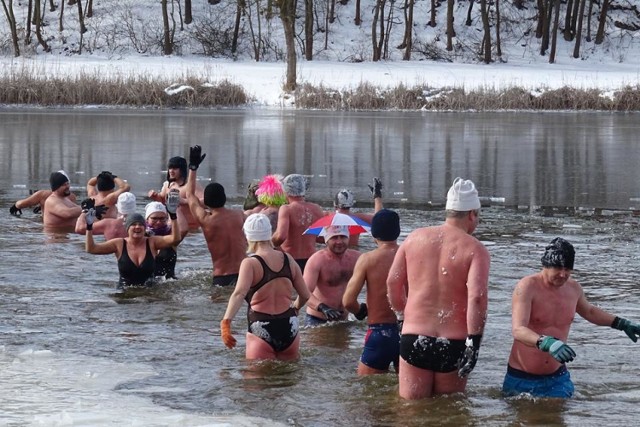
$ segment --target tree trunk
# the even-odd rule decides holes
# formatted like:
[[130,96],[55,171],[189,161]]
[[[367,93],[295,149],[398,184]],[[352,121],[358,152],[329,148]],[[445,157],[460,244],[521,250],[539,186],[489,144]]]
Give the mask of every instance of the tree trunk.
[[574,47],[573,56],[575,58],[579,58],[580,54],[581,43],[582,33],[582,29],[586,0],[580,0],[579,11],[577,23],[576,38],[576,42]]
[[19,44],[16,19],[13,8],[13,0],[7,0],[9,1],[8,5],[5,0],[1,0],[4,11],[10,28],[14,53],[14,57],[19,57],[20,53]]
[[574,0],[567,0],[565,15],[563,36],[565,41],[570,41],[573,39],[573,35],[571,31],[571,21],[572,17],[573,5]]
[[604,36],[605,36],[604,32],[607,16],[608,8],[611,0],[602,0],[601,12],[599,16],[599,24],[594,43],[596,44],[601,44],[604,40]]
[[587,28],[586,41],[589,42],[591,41],[591,19],[593,7],[593,0],[586,0],[589,1],[589,6],[587,14]]
[[573,7],[572,16],[570,26],[572,36],[575,37],[577,30],[577,22],[580,6],[582,2],[582,0],[574,0]]
[[84,22],[84,15],[81,0],[77,0],[77,4],[79,16],[80,31],[81,35],[88,31],[87,30],[87,29]]
[[161,3],[163,23],[163,55],[171,55],[173,52],[172,48],[173,48],[171,41],[171,33],[169,25],[168,9],[167,0],[162,0]]
[[485,64],[489,64],[492,60],[491,55],[491,41],[489,17],[488,11],[487,0],[481,0],[481,13],[483,25],[484,33],[483,42],[484,58],[483,60]]
[[86,12],[86,16],[90,18],[91,17],[93,16],[93,0],[89,0],[87,5]]
[[377,33],[378,21],[380,18],[380,2],[383,0],[377,0],[374,7],[374,11],[372,23],[372,29],[371,33],[372,41],[373,52],[372,59],[374,62],[380,60],[380,52],[378,48],[377,38],[378,39]]
[[[336,0],[330,0],[329,7],[328,18],[328,22],[332,24],[335,20],[335,6]],[[356,17],[356,21],[358,19],[357,15]]]
[[495,0],[496,16],[496,54],[499,58],[502,56],[501,49],[501,42],[500,29],[501,25],[500,4],[500,0]]
[[[29,0],[27,7],[27,16],[25,28],[25,45],[30,45],[31,43],[31,32],[33,4],[33,0]],[[10,0],[10,5],[11,9],[13,9],[12,2],[14,0]]]
[[544,23],[546,18],[546,14],[545,1],[547,0],[537,0],[537,8],[538,10],[536,30],[536,38],[540,39],[543,37],[544,29]]
[[412,33],[413,24],[414,4],[414,0],[407,0],[405,11],[406,20],[404,40],[404,47],[405,51],[402,59],[407,61],[411,59],[412,43],[413,31]]
[[64,19],[63,21],[64,13],[64,8],[65,2],[61,0],[60,5],[59,24],[59,30],[60,32],[64,31]]
[[291,92],[295,90],[297,86],[297,69],[297,57],[295,47],[295,0],[279,0],[280,6],[280,15],[283,25],[285,36],[285,42],[287,50],[287,63],[286,80],[283,89],[288,92]]
[[453,11],[454,5],[455,0],[447,0],[447,8],[446,31],[447,39],[446,46],[446,50],[449,51],[453,50],[452,40],[455,35],[454,26],[453,28],[454,20],[454,15]]
[[237,0],[236,15],[233,32],[231,52],[234,54],[237,52],[237,48],[238,42],[241,19],[243,7],[242,0]]
[[469,5],[467,13],[467,15],[465,23],[466,26],[471,26],[472,24],[472,20],[471,15],[472,17],[472,11],[474,3],[474,0],[469,0]]
[[558,30],[559,26],[560,4],[560,0],[555,0],[554,10],[554,18],[552,36],[551,49],[549,59],[549,63],[555,63],[556,46]]
[[42,35],[41,30],[42,23],[41,16],[41,0],[35,0],[34,16],[36,20],[35,27],[35,31],[37,39],[39,43],[43,48],[45,52],[50,52],[51,49],[46,42]]
[[56,6],[54,2],[54,0],[49,0],[49,4],[50,6],[49,10],[52,12],[56,10]]
[[551,1],[553,0],[545,0],[545,10],[544,8],[545,15],[543,19],[544,24],[543,28],[541,44],[541,48],[540,55],[544,56],[549,46],[549,41],[551,21],[551,17],[553,6],[552,8]]
[[356,26],[360,26],[361,24],[361,0],[356,0],[355,5],[355,18],[354,22]]
[[430,19],[427,25],[434,27],[436,26],[436,0],[431,0]]
[[184,21],[187,25],[192,23],[193,22],[192,9],[192,0],[185,0],[184,5],[185,14],[185,18]]
[[305,20],[304,24],[305,28],[305,59],[310,62],[313,58],[313,29],[314,25],[313,8],[313,0],[305,0]]

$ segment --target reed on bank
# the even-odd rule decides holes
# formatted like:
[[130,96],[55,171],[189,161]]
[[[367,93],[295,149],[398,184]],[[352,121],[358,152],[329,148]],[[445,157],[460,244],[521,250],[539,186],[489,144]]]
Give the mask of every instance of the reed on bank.
[[[301,84],[294,92],[294,108],[345,111],[372,110],[494,111],[507,110],[640,111],[640,86],[627,86],[615,91],[604,92],[599,89],[579,89],[568,87],[556,89],[540,89],[534,92],[515,87],[503,90],[451,88],[432,88],[425,85],[410,87],[401,84],[391,88],[380,88],[364,82],[355,88],[338,90],[321,85]],[[116,76],[106,76],[82,74],[71,77],[49,77],[25,71],[0,76],[0,105],[54,106],[73,106],[94,105],[120,107],[159,108],[222,108],[248,106],[255,100],[240,86],[225,80],[214,83],[209,82],[203,77],[187,76],[178,82],[146,75]]]

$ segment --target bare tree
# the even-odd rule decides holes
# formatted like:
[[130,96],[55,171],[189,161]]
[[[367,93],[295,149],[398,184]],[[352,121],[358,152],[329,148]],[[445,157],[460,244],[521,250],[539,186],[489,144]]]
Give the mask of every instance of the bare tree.
[[581,43],[582,33],[582,29],[586,0],[580,0],[578,20],[577,25],[576,36],[576,40],[573,53],[573,58],[579,58],[580,54]]
[[427,25],[434,27],[436,26],[436,6],[437,8],[436,0],[431,0],[430,9],[430,19]]
[[10,28],[13,48],[14,53],[14,57],[19,57],[20,53],[18,35],[17,28],[17,24],[13,8],[13,0],[8,0],[8,5],[5,0],[1,0],[4,11]]
[[405,25],[404,38],[402,44],[397,48],[401,49],[405,49],[403,56],[403,60],[410,60],[411,56],[412,44],[413,33],[412,31],[413,27],[413,23],[414,7],[415,0],[405,0],[404,11]]
[[566,6],[564,24],[564,28],[563,33],[565,41],[570,41],[573,39],[573,35],[571,31],[571,24],[574,0],[566,0]]
[[489,14],[488,9],[487,0],[480,0],[481,10],[481,14],[483,25],[483,31],[484,33],[481,52],[483,53],[483,59],[484,63],[488,64],[492,62],[491,49],[491,32],[489,20]]
[[356,0],[355,3],[355,17],[354,22],[356,26],[360,26],[361,24],[361,0]]
[[81,0],[76,0],[77,4],[78,12],[79,16],[78,18],[79,20],[81,37],[86,31],[87,33],[87,29],[84,22],[84,15]]
[[64,31],[64,23],[63,19],[64,15],[64,8],[65,2],[61,0],[60,5],[59,24],[58,28],[60,32]]
[[546,0],[537,0],[537,8],[538,12],[537,17],[536,34],[536,38],[542,38],[544,31],[544,25],[546,17]]
[[285,35],[285,42],[287,50],[287,67],[285,83],[283,89],[286,91],[291,92],[295,90],[297,85],[297,57],[295,47],[295,24],[296,0],[277,0],[280,9],[280,13]]
[[236,15],[234,25],[232,40],[231,52],[235,54],[237,52],[237,48],[238,42],[241,19],[245,5],[244,4],[244,0],[237,0],[236,5]]
[[[30,45],[31,43],[31,34],[32,18],[33,4],[33,0],[29,0],[27,6],[27,16],[25,28],[25,42],[24,40],[25,45]],[[12,8],[12,3],[11,6]]]
[[86,16],[90,18],[91,17],[93,16],[93,0],[88,0],[87,6],[86,9]]
[[589,6],[587,14],[587,28],[586,41],[590,42],[591,40],[591,19],[594,1],[593,3],[593,0],[586,0],[589,1]]
[[499,58],[502,56],[501,47],[501,36],[500,32],[501,24],[500,1],[501,0],[495,0],[496,18],[496,54]]
[[472,11],[474,3],[474,0],[469,0],[469,5],[467,13],[467,15],[465,23],[466,26],[471,26],[472,24]]
[[551,49],[549,57],[549,63],[555,63],[556,48],[557,36],[559,26],[560,4],[560,0],[555,0],[555,5],[553,6],[554,10],[554,20],[553,25],[552,36]]
[[551,16],[553,8],[551,4],[551,0],[545,0],[545,7],[538,13],[544,12],[544,16],[539,19],[543,19],[542,37],[540,49],[540,55],[544,56],[549,46],[549,42],[551,22]]
[[169,20],[168,7],[167,0],[162,0],[161,3],[163,23],[163,55],[171,55],[173,52],[173,44],[171,38],[171,33],[170,29]]
[[597,31],[594,43],[596,44],[600,44],[604,41],[605,31],[605,27],[610,0],[602,0],[601,11],[599,17],[599,22]]
[[446,47],[446,51],[453,51],[453,45],[452,41],[455,36],[454,23],[454,4],[455,0],[447,0],[447,8],[446,31],[447,38]]
[[56,6],[54,2],[54,0],[49,0],[49,4],[50,6],[49,10],[52,12],[56,10]]
[[313,60],[313,37],[314,15],[313,0],[305,0],[305,19],[304,23],[305,31],[305,59],[309,61]]
[[35,0],[34,9],[33,13],[36,20],[35,25],[35,29],[36,37],[39,43],[43,48],[45,52],[50,52],[51,50],[46,41],[42,35],[42,31],[41,30],[42,26],[41,11],[41,0]]
[[382,57],[382,52],[384,44],[385,34],[385,28],[384,21],[386,0],[376,0],[374,8],[374,14],[372,24],[372,30],[371,34],[372,38],[373,54],[372,61],[379,61]]
[[185,15],[184,22],[186,25],[190,24],[193,22],[192,9],[192,0],[184,0],[184,17]]

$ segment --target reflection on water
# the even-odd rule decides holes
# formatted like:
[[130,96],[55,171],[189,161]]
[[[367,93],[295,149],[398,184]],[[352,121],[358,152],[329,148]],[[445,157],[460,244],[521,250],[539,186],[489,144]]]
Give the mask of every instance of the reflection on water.
[[[538,270],[544,246],[555,236],[565,237],[577,247],[575,275],[590,299],[603,308],[632,319],[640,319],[640,290],[637,286],[639,217],[626,210],[562,209],[532,209],[528,206],[561,200],[589,200],[591,206],[614,206],[635,191],[632,184],[637,168],[624,168],[637,162],[634,145],[620,143],[633,131],[627,115],[557,115],[361,114],[253,112],[197,113],[91,113],[85,114],[1,113],[0,152],[8,162],[0,174],[0,199],[5,213],[0,224],[0,337],[0,375],[3,425],[71,423],[101,425],[128,420],[155,425],[255,425],[259,416],[264,423],[309,426],[344,425],[368,426],[475,425],[589,425],[605,416],[607,423],[633,425],[640,400],[636,379],[637,347],[622,332],[596,327],[576,317],[570,340],[578,355],[570,367],[577,394],[570,402],[502,398],[500,391],[511,343],[511,291],[520,277]],[[485,194],[527,198],[525,206],[491,206],[483,210],[477,237],[487,245],[491,258],[489,317],[478,364],[470,378],[466,394],[409,403],[398,398],[395,373],[362,378],[355,374],[365,335],[365,323],[351,321],[328,327],[301,330],[301,359],[295,363],[244,361],[246,321],[240,314],[232,325],[239,347],[230,351],[223,346],[218,329],[231,289],[210,290],[210,258],[202,234],[190,234],[180,246],[176,280],[163,283],[159,291],[126,300],[111,297],[117,281],[115,257],[86,255],[82,235],[45,236],[37,217],[27,213],[21,218],[10,217],[5,209],[31,185],[45,186],[51,170],[68,169],[80,195],[88,175],[108,168],[130,180],[137,195],[160,185],[165,160],[204,138],[209,150],[202,175],[225,183],[233,196],[240,196],[248,179],[270,172],[302,172],[313,175],[313,197],[329,209],[332,191],[341,185],[360,189],[379,169],[386,182],[385,193],[401,214],[402,239],[413,229],[442,222],[442,209],[412,209],[402,199],[441,202],[454,175],[461,174],[477,180]],[[40,127],[48,114],[62,123],[50,134]],[[361,237],[362,250],[373,249],[372,237]],[[599,169],[581,170],[569,157]],[[517,151],[504,142],[507,134],[520,145]],[[540,143],[541,134],[563,146]],[[561,168],[558,174],[548,174],[548,165]],[[365,202],[369,197],[363,189],[357,198]],[[588,192],[567,196],[581,187]]]

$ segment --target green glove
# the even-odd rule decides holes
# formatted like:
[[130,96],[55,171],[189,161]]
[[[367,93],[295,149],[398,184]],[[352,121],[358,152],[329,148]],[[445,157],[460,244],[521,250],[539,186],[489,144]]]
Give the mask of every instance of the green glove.
[[611,326],[613,328],[619,330],[624,331],[629,338],[634,342],[636,342],[640,336],[640,324],[634,323],[626,319],[622,318],[616,316]]
[[562,341],[556,338],[548,336],[541,336],[536,345],[542,351],[547,352],[555,359],[559,362],[564,363],[574,360],[576,354],[574,350],[568,345]]

